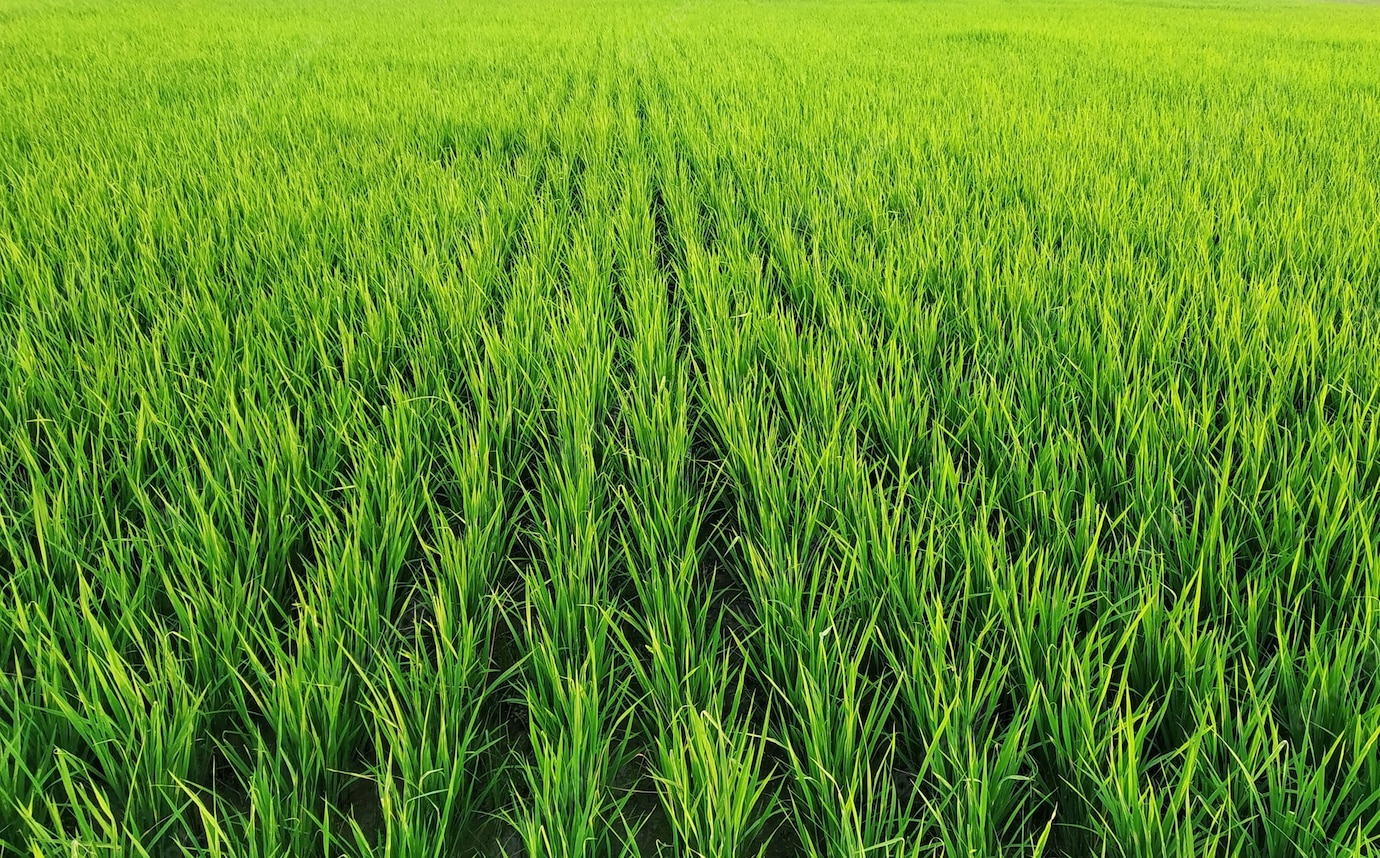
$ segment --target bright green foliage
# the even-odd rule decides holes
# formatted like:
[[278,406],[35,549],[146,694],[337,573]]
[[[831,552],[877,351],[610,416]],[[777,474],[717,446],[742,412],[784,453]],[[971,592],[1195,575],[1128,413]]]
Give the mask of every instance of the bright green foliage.
[[1380,856],[1380,6],[671,0],[589,2],[0,0],[0,853],[20,855],[401,856]]

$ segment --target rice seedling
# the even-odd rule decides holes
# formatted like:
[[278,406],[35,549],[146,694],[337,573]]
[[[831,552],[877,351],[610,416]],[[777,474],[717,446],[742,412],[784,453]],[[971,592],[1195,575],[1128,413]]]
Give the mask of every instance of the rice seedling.
[[1366,856],[1380,852],[1380,7],[1355,3],[862,2],[858,0],[511,3],[0,0],[0,855],[282,856]]

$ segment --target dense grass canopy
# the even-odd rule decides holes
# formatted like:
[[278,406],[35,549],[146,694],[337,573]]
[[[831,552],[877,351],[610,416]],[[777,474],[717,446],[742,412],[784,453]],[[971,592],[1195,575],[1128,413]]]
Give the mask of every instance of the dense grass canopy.
[[1304,3],[873,2],[0,0],[0,853],[20,855],[449,856],[1367,856],[1380,851],[1380,5]]

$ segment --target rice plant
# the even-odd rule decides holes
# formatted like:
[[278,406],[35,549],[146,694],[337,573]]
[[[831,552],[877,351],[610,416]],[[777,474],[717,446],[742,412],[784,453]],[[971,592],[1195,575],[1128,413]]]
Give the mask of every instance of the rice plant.
[[395,856],[1380,856],[1380,7],[1363,3],[801,0],[354,2],[0,0],[0,855]]

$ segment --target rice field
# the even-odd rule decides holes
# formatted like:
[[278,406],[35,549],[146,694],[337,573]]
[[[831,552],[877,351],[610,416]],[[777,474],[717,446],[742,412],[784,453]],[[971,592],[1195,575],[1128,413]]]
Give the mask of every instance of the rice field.
[[0,854],[40,856],[973,856],[1380,856],[1380,6],[1313,2],[498,0],[0,0]]

